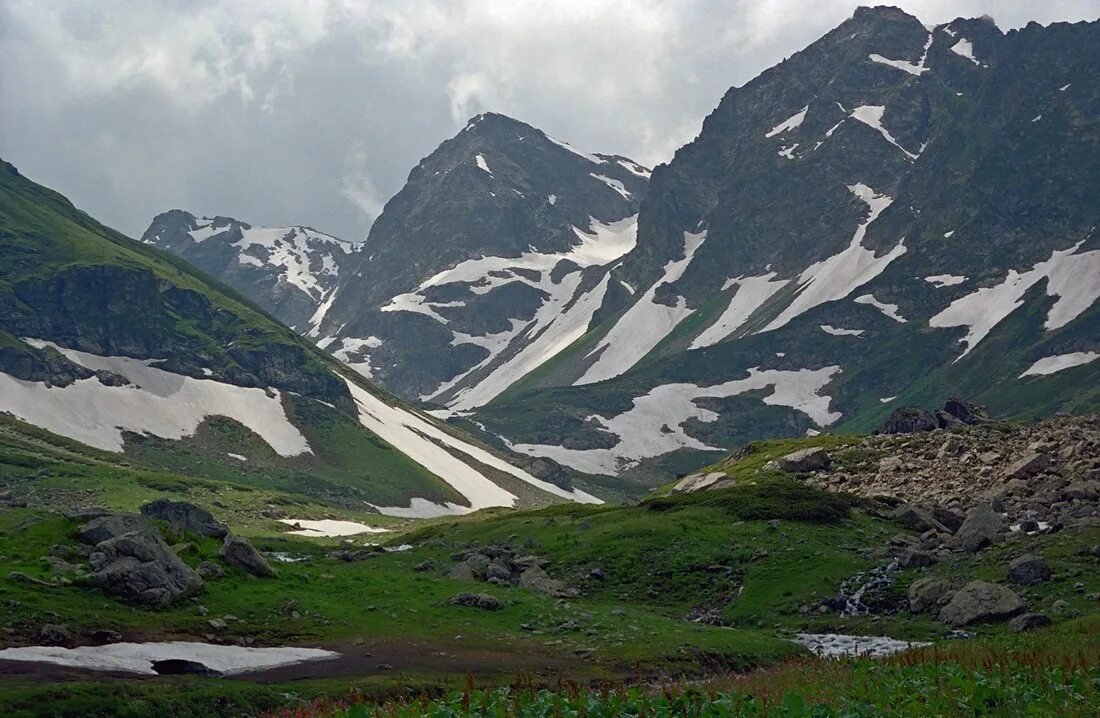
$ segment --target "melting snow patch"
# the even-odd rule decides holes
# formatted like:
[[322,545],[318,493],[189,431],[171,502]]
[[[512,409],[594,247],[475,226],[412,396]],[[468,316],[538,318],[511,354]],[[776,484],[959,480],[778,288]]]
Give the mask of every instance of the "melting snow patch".
[[795,149],[799,146],[799,143],[795,143],[790,146],[782,149],[777,152],[778,155],[787,159],[791,160],[795,159],[794,153]]
[[894,201],[889,196],[876,194],[870,187],[860,183],[847,188],[869,207],[869,216],[858,226],[848,247],[836,255],[811,265],[798,278],[799,290],[793,301],[768,325],[761,332],[771,331],[783,326],[797,316],[810,309],[830,301],[842,299],[859,287],[876,277],[895,259],[906,252],[903,239],[885,255],[877,257],[873,251],[862,246],[862,241],[869,226]]
[[660,286],[677,282],[692,261],[695,253],[705,240],[707,232],[703,231],[696,233],[684,232],[684,256],[678,260],[671,260],[665,264],[663,276],[654,283],[636,303],[629,308],[607,334],[587,356],[598,358],[574,384],[578,385],[589,384],[617,376],[626,371],[654,347],[684,319],[694,311],[686,306],[686,300],[681,296],[677,297],[676,304],[671,306],[655,302],[655,293]]
[[1071,83],[1067,83],[1067,84],[1059,88],[1060,93],[1061,92],[1065,92],[1071,85]]
[[1042,119],[1042,115],[1041,114],[1034,117],[1031,121],[1032,123],[1036,123]]
[[357,522],[338,520],[328,520],[279,519],[279,522],[297,529],[286,533],[310,537],[331,537],[350,536],[365,533],[378,533],[389,532],[389,529],[367,526]]
[[408,507],[392,506],[387,507],[368,504],[384,515],[402,518],[424,519],[466,514],[472,512],[471,508],[449,502],[437,503],[418,497],[413,497]]
[[550,205],[555,205],[557,200],[557,196],[553,194],[547,196],[547,200]]
[[930,645],[930,643],[905,641],[885,637],[867,636],[856,636],[836,634],[815,634],[799,633],[794,640],[819,656],[831,658],[865,656],[863,657],[880,657]]
[[649,179],[651,176],[651,171],[645,167],[631,161],[623,159],[617,160],[618,164],[634,174],[645,179]]
[[1065,354],[1045,357],[1038,360],[1020,375],[1020,378],[1031,376],[1041,376],[1053,374],[1062,370],[1091,363],[1100,357],[1100,352],[1074,352]]
[[799,127],[803,122],[806,116],[808,109],[808,105],[801,110],[777,125],[764,135],[767,139],[777,135]]
[[860,329],[858,330],[838,328],[828,325],[819,325],[821,330],[827,334],[835,336],[859,336],[863,334],[865,330]]
[[640,460],[654,457],[684,448],[715,451],[719,450],[686,434],[682,425],[690,418],[710,424],[720,418],[718,414],[695,403],[697,399],[711,397],[720,398],[736,396],[751,391],[771,388],[772,392],[761,400],[767,405],[790,407],[803,412],[820,425],[828,425],[841,418],[841,413],[829,411],[830,397],[820,392],[840,370],[837,365],[816,370],[806,369],[795,371],[748,369],[748,377],[706,387],[685,383],[661,385],[634,399],[631,409],[612,418],[591,417],[617,438],[617,444],[609,449],[569,449],[561,446],[540,444],[521,444],[510,447],[517,452],[550,458],[560,463],[588,473],[615,475],[637,464]]
[[[516,497],[493,482],[479,471],[474,464],[481,465],[506,473],[543,491],[565,499],[582,503],[603,503],[598,498],[576,489],[570,491],[536,478],[527,472],[515,467],[484,449],[461,440],[444,431],[425,419],[401,408],[392,406],[355,384],[346,382],[358,407],[360,421],[365,427],[459,491],[470,503],[472,510],[496,506],[512,507]],[[473,462],[468,463],[454,456],[452,452],[463,454]]]
[[751,277],[739,277],[728,282],[724,289],[736,285],[737,290],[720,317],[693,340],[690,348],[695,349],[712,345],[722,341],[743,325],[746,320],[775,293],[789,282],[786,280],[775,280],[776,273],[772,272],[766,275]]
[[892,135],[882,124],[882,120],[885,110],[885,106],[869,106],[865,105],[857,107],[853,110],[850,116],[858,121],[871,127],[879,132],[886,140],[897,148],[906,155],[909,159],[914,160],[919,156],[910,152],[900,145]]
[[311,451],[306,439],[287,417],[277,390],[270,397],[265,389],[240,387],[208,379],[197,379],[151,367],[156,359],[142,360],[125,357],[106,357],[63,348],[41,340],[26,339],[28,344],[37,348],[54,347],[72,361],[94,371],[107,370],[126,377],[132,383],[122,386],[106,386],[96,377],[79,380],[63,388],[25,381],[0,373],[0,408],[29,423],[100,449],[116,452],[123,451],[123,432],[128,431],[176,440],[192,435],[204,420],[212,416],[223,416],[236,420],[257,434],[282,456],[294,456]]
[[619,279],[619,283],[630,295],[634,295],[636,290],[628,283],[624,280]]
[[1011,269],[1001,284],[980,289],[956,300],[929,320],[929,326],[938,328],[967,326],[967,334],[960,341],[967,346],[956,362],[971,351],[998,324],[1021,305],[1025,291],[1043,279],[1047,279],[1046,291],[1048,296],[1059,297],[1048,313],[1044,326],[1048,330],[1064,326],[1090,307],[1100,296],[1100,249],[1078,254],[1082,241],[1067,249],[1054,251],[1049,259],[1022,273]]
[[627,191],[624,184],[620,181],[606,176],[593,173],[589,173],[590,176],[600,181],[619,194],[625,200],[630,201],[632,197],[631,193]]
[[247,457],[236,453],[228,452],[227,455],[229,457],[235,459],[239,461],[247,461]]
[[929,69],[925,64],[929,50],[933,41],[933,34],[930,33],[923,49],[923,53],[919,61],[915,63],[899,60],[892,60],[878,54],[870,54],[869,58],[874,62],[887,65],[911,74],[915,76],[919,76]]
[[485,159],[482,154],[478,153],[475,158],[477,166],[491,176],[493,175]]
[[947,232],[942,236],[946,239],[950,238],[955,234],[955,230],[952,230]]
[[339,658],[339,653],[320,649],[291,647],[257,648],[189,642],[164,642],[160,643],[121,643],[73,648],[35,646],[0,650],[0,660],[39,662],[92,670],[121,671],[142,674],[157,675],[152,663],[167,660],[185,660],[197,662],[214,671],[228,675],[264,670],[311,661]]
[[898,397],[895,396],[891,396],[887,397],[882,397],[879,399],[880,403],[888,403],[892,401]]
[[935,275],[924,277],[924,281],[934,284],[937,288],[941,288],[958,285],[966,281],[968,277],[945,274],[940,275]]
[[975,56],[974,57],[972,44],[967,38],[962,38],[950,48],[951,51],[969,60],[975,64],[980,66],[981,64]]
[[555,138],[546,134],[546,138],[553,143],[567,150],[572,153],[585,159],[595,164],[603,164],[604,160],[596,156],[581,151],[564,141]]
[[854,303],[870,305],[876,308],[889,318],[900,323],[906,323],[907,320],[898,313],[898,305],[880,302],[874,298],[873,294],[864,294],[854,299]]

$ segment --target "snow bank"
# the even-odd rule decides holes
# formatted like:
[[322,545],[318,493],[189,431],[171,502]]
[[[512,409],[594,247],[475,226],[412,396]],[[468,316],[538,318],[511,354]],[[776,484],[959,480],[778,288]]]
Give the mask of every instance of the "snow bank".
[[1070,368],[1087,364],[1100,358],[1100,352],[1074,352],[1060,355],[1054,355],[1042,358],[1037,361],[1021,374],[1019,378],[1030,376],[1046,376]]
[[913,63],[906,61],[888,59],[881,55],[872,53],[868,58],[874,62],[887,65],[903,71],[915,76],[919,76],[929,69],[925,64],[927,59],[929,50],[933,42],[934,35],[930,32],[923,49],[923,53],[920,59],[917,63]]
[[595,361],[573,385],[580,385],[593,383],[623,374],[654,347],[685,318],[694,311],[686,306],[686,300],[679,296],[675,305],[669,306],[655,301],[655,295],[658,288],[665,284],[671,284],[679,279],[690,264],[695,253],[705,240],[707,232],[703,231],[696,233],[684,232],[684,256],[678,260],[671,260],[665,264],[662,277],[655,282],[636,303],[629,308],[587,356],[596,357]]
[[348,386],[358,407],[360,421],[369,430],[401,451],[413,460],[452,486],[469,501],[471,511],[494,506],[512,507],[515,503],[516,497],[493,482],[473,465],[455,456],[456,452],[479,464],[506,473],[547,493],[579,503],[603,503],[598,499],[580,490],[568,491],[548,482],[540,480],[481,448],[457,439],[414,413],[390,405],[353,383],[348,381]]
[[777,135],[799,127],[803,123],[808,111],[808,105],[798,112],[775,126],[765,134],[766,139]]
[[476,165],[482,170],[492,176],[492,173],[485,159],[482,154],[478,153],[475,157]]
[[338,520],[329,520],[279,519],[279,522],[297,528],[286,533],[296,535],[314,537],[335,537],[356,535],[366,533],[378,533],[389,532],[389,529],[368,526],[357,522]]
[[210,669],[227,675],[264,670],[311,661],[328,660],[340,657],[339,653],[320,649],[291,647],[257,648],[189,642],[162,642],[158,643],[120,643],[72,648],[36,646],[0,650],[0,660],[39,662],[92,670],[117,671],[154,675],[153,662],[165,660],[186,660],[198,662]]
[[616,475],[637,464],[640,460],[655,457],[683,448],[719,451],[686,434],[682,425],[691,418],[708,423],[716,421],[720,415],[696,405],[695,400],[706,397],[732,397],[751,391],[772,388],[772,393],[761,400],[766,404],[791,407],[807,414],[820,425],[827,425],[839,420],[841,413],[829,411],[830,397],[821,393],[822,388],[841,370],[837,365],[821,369],[792,371],[748,369],[748,377],[706,387],[685,383],[662,385],[635,399],[631,409],[610,419],[597,416],[591,417],[618,440],[611,449],[568,449],[561,446],[541,444],[517,444],[509,448],[533,456],[542,456],[587,473]]
[[937,288],[941,288],[958,285],[966,281],[968,277],[946,274],[935,275],[924,277],[924,281],[934,284]]
[[827,334],[835,336],[859,336],[863,334],[865,330],[859,329],[858,330],[850,329],[837,328],[830,325],[819,325],[820,329]]
[[94,377],[77,381],[63,388],[25,381],[0,373],[0,410],[7,411],[27,422],[99,449],[116,452],[123,451],[123,432],[127,431],[176,440],[192,435],[204,420],[213,416],[223,416],[236,420],[257,434],[283,457],[311,452],[307,440],[287,418],[278,391],[241,387],[208,379],[196,379],[151,367],[156,360],[140,360],[127,357],[105,357],[63,348],[44,341],[27,339],[27,343],[38,348],[53,346],[73,362],[92,370],[107,370],[125,377],[132,383],[122,386],[107,386]]
[[370,505],[384,515],[403,518],[425,519],[446,516],[462,515],[470,512],[471,509],[451,502],[437,503],[418,497],[413,497],[407,507]]
[[967,328],[967,333],[960,341],[967,346],[956,362],[971,351],[998,324],[1022,304],[1024,294],[1034,285],[1045,278],[1047,295],[1058,298],[1048,313],[1044,326],[1047,330],[1056,329],[1067,324],[1091,306],[1100,296],[1100,250],[1077,253],[1083,241],[1065,250],[1055,250],[1049,259],[1022,273],[1010,269],[1001,284],[980,289],[956,300],[929,320],[929,326],[942,328],[962,326]]
[[858,304],[863,304],[875,307],[886,316],[899,323],[905,323],[908,321],[898,313],[898,305],[881,302],[876,299],[872,294],[865,294],[854,298],[854,302]]
[[951,46],[950,50],[956,54],[963,57],[980,66],[981,64],[978,59],[974,56],[972,43],[967,38],[963,38]]
[[826,302],[842,299],[859,287],[881,274],[892,261],[906,252],[903,239],[885,255],[877,257],[873,251],[862,246],[862,241],[868,228],[893,201],[889,196],[876,194],[868,185],[858,183],[847,188],[869,207],[869,213],[866,219],[859,224],[848,247],[836,255],[811,265],[798,277],[799,289],[794,299],[776,318],[760,331],[765,332],[780,328],[799,315]]
[[788,280],[775,280],[776,273],[772,272],[765,275],[750,277],[739,277],[728,281],[724,289],[735,286],[737,290],[720,317],[695,338],[689,348],[694,349],[713,345],[725,339],[742,326],[747,319],[773,295],[788,283]]
[[892,135],[882,124],[882,120],[885,110],[885,106],[869,106],[863,105],[858,107],[853,110],[850,116],[854,119],[867,125],[878,131],[889,143],[893,145],[905,154],[909,159],[914,160],[919,156],[910,152],[900,145]]
[[621,181],[602,175],[594,173],[589,173],[590,176],[600,181],[619,194],[624,199],[628,201],[632,200],[632,194],[626,190],[625,186]]

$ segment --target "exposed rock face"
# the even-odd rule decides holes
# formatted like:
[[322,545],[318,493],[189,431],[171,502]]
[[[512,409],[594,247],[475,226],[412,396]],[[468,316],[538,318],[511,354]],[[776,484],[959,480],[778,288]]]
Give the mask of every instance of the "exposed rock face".
[[277,573],[266,560],[252,545],[246,538],[230,534],[225,537],[219,556],[224,561],[229,564],[241,567],[254,575],[261,577],[275,577]]
[[77,538],[85,543],[94,544],[89,560],[93,570],[91,581],[105,591],[136,603],[158,606],[164,606],[199,591],[203,585],[202,579],[175,554],[156,530],[137,515],[120,514],[98,517],[78,529]]
[[719,472],[704,473],[690,475],[679,481],[671,490],[674,493],[691,493],[697,491],[715,489],[731,485],[732,482],[725,473]]
[[827,469],[831,464],[831,458],[825,450],[818,448],[806,448],[779,458],[776,463],[780,470],[791,473],[805,473]]
[[1027,554],[1017,558],[1010,563],[1008,571],[1008,581],[1015,584],[1026,585],[1038,584],[1051,578],[1052,572],[1045,559],[1040,556]]
[[908,528],[921,532],[931,530],[950,533],[946,527],[934,518],[932,512],[920,507],[908,504],[903,504],[895,509],[890,515]]
[[1028,479],[1046,470],[1050,465],[1050,457],[1042,453],[1031,452],[1014,463],[1006,470],[1006,477],[1010,479]]
[[224,524],[216,521],[210,512],[195,505],[187,502],[177,502],[162,498],[141,506],[141,513],[146,516],[182,526],[186,530],[205,536],[217,538],[224,538],[228,533],[228,527]]
[[1024,610],[1025,606],[1020,597],[1007,587],[980,581],[974,581],[966,585],[953,596],[940,612],[939,619],[943,622],[955,627],[1002,621],[1011,618]]

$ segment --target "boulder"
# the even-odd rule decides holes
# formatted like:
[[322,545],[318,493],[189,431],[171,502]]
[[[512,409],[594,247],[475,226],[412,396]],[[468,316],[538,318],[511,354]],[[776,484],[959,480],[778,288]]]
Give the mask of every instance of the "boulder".
[[454,605],[464,606],[484,610],[498,610],[503,607],[503,603],[497,598],[489,594],[459,593],[454,596],[450,599],[450,603]]
[[80,541],[87,544],[93,545],[134,532],[149,532],[158,533],[141,515],[115,513],[104,515],[100,514],[77,529],[75,536]]
[[944,413],[951,416],[964,424],[974,424],[987,423],[991,420],[985,407],[974,404],[955,397],[951,397],[945,402]]
[[1070,500],[1095,500],[1100,499],[1100,481],[1091,480],[1080,481],[1069,484],[1062,492],[1063,498]]
[[217,579],[226,577],[227,573],[221,565],[213,561],[202,561],[195,570],[204,580]]
[[945,533],[951,533],[951,531],[936,519],[929,510],[910,504],[902,504],[892,511],[890,516],[908,528],[922,533],[929,530]]
[[938,506],[933,506],[930,511],[932,517],[946,528],[948,532],[953,533],[957,532],[965,520],[965,516],[960,513],[944,507]]
[[455,580],[475,580],[474,574],[469,564],[464,562],[452,566],[448,573],[448,578]]
[[72,640],[72,636],[69,630],[63,625],[51,624],[45,624],[40,629],[38,633],[38,640],[40,644],[50,646],[59,646],[67,644]]
[[197,675],[209,677],[218,677],[221,675],[218,671],[211,669],[199,662],[186,659],[164,659],[152,661],[151,666],[154,672],[160,675]]
[[523,571],[519,578],[519,586],[546,595],[557,597],[568,595],[564,582],[551,578],[541,567],[533,566]]
[[950,585],[940,578],[928,577],[916,580],[910,586],[908,592],[909,610],[914,613],[923,613],[944,602],[950,591]]
[[1047,626],[1052,624],[1052,620],[1044,614],[1038,613],[1023,613],[1012,619],[1009,623],[1009,628],[1011,632],[1017,633]]
[[141,506],[140,511],[144,516],[165,521],[182,526],[186,530],[204,536],[223,538],[228,534],[228,527],[224,524],[216,521],[210,512],[195,505],[187,502],[178,502],[162,498]]
[[940,426],[935,418],[927,411],[918,407],[900,407],[892,412],[879,429],[880,434],[904,434],[936,430]]
[[1050,579],[1052,575],[1052,571],[1044,558],[1040,556],[1025,554],[1012,561],[1009,566],[1007,577],[1010,583],[1022,585],[1034,585]]
[[945,410],[937,410],[934,414],[938,427],[945,429],[952,429],[965,426],[965,423]]
[[965,519],[953,538],[952,545],[956,548],[972,553],[992,544],[998,534],[1002,530],[1003,520],[988,504],[979,504],[968,511]]
[[939,620],[953,627],[959,627],[982,623],[987,623],[1007,620],[1023,612],[1025,608],[1024,602],[1017,594],[1007,587],[980,581],[974,581],[966,585],[954,595],[950,601],[939,612]]
[[1006,478],[1013,479],[1026,479],[1041,473],[1049,468],[1050,464],[1050,458],[1046,453],[1032,452],[1018,460],[1009,466],[1005,473]]
[[257,576],[264,577],[272,577],[278,574],[246,538],[230,534],[224,539],[222,548],[219,553],[219,557],[228,564],[238,566]]
[[93,570],[91,581],[105,591],[137,603],[156,606],[165,606],[181,598],[197,593],[204,586],[201,577],[181,560],[168,546],[156,531],[147,526],[143,529],[132,531],[97,543],[89,559]]
[[782,471],[792,473],[806,473],[828,469],[831,464],[831,459],[825,450],[818,447],[812,447],[793,452],[780,458],[776,462],[777,467]]
[[898,562],[901,569],[905,569],[918,568],[931,566],[935,560],[932,554],[923,550],[912,549],[904,551]]
[[732,484],[732,480],[723,472],[711,472],[704,474],[695,474],[687,476],[676,483],[671,490],[674,493],[690,493],[702,490],[720,488]]

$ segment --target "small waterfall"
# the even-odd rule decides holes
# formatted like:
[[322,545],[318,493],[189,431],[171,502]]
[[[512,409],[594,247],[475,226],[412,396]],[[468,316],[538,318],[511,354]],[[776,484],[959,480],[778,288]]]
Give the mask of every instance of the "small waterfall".
[[895,575],[900,569],[899,561],[895,559],[889,563],[877,567],[866,573],[860,573],[844,581],[840,588],[840,596],[845,602],[845,606],[840,613],[845,616],[857,615],[870,613],[870,609],[863,604],[863,597],[870,591],[886,587],[892,583]]

